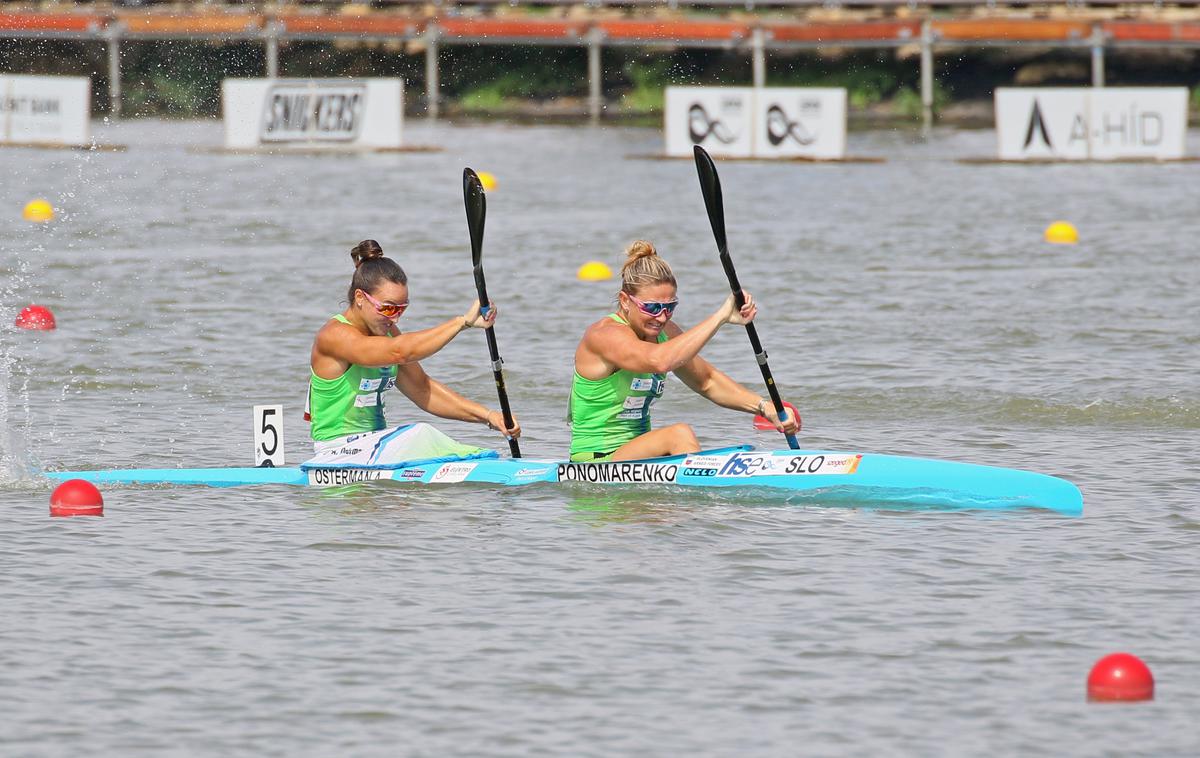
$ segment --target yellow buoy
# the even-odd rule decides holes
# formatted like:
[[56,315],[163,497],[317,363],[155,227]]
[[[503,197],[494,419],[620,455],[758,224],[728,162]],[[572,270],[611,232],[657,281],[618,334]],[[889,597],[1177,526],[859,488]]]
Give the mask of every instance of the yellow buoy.
[[611,269],[605,263],[598,261],[589,261],[581,266],[578,270],[577,275],[578,279],[584,281],[602,281],[611,279],[613,275]]
[[33,222],[42,223],[50,221],[54,218],[54,212],[50,203],[43,199],[38,198],[31,201],[24,207],[23,215],[26,220]]
[[1048,226],[1045,231],[1044,237],[1047,242],[1058,244],[1074,244],[1078,242],[1078,233],[1075,227],[1071,223],[1064,221],[1056,221]]
[[477,175],[484,190],[489,192],[495,190],[497,186],[497,181],[494,175],[489,172],[483,171],[479,171]]

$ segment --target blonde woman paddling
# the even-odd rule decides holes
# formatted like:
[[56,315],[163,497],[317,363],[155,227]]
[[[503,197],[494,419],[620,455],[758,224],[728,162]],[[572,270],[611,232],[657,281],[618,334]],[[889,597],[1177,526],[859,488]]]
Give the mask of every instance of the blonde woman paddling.
[[745,325],[753,320],[758,310],[751,296],[745,292],[745,305],[739,310],[731,293],[714,313],[686,331],[671,320],[678,302],[676,281],[671,269],[648,241],[633,242],[621,271],[622,284],[616,311],[589,326],[576,350],[569,414],[572,430],[570,453],[572,461],[629,460],[697,452],[702,448],[690,426],[682,423],[651,430],[650,405],[663,394],[666,373],[674,372],[689,388],[721,407],[765,416],[779,432],[794,434],[798,428],[794,416],[781,424],[771,403],[739,384],[699,356],[700,351],[724,324]]

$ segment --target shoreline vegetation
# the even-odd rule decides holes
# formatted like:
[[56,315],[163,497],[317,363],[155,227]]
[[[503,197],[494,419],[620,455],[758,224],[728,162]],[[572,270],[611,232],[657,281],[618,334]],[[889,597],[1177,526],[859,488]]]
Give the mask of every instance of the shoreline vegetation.
[[[587,120],[586,52],[580,48],[466,45],[443,48],[440,55],[442,114],[449,119],[496,118],[521,121],[570,122]],[[122,113],[124,118],[220,118],[220,80],[263,76],[267,64],[261,44],[246,41],[208,42],[182,41],[128,41],[122,45]],[[917,125],[921,119],[918,49],[831,48],[792,54],[772,52],[767,61],[766,85],[841,87],[848,89],[850,128]],[[992,127],[992,92],[998,86],[1089,86],[1090,68],[1086,50],[1012,48],[964,49],[937,57],[933,105],[939,123],[970,127]],[[752,77],[750,58],[740,51],[682,48],[659,50],[613,48],[603,50],[603,121],[647,126],[661,124],[664,87],[671,85],[749,85]],[[405,80],[407,117],[425,114],[424,49],[407,42],[292,42],[280,48],[281,77],[399,77]],[[105,47],[84,41],[14,39],[0,49],[0,70],[13,73],[91,76],[94,116],[109,112]],[[1108,86],[1187,86],[1192,122],[1200,115],[1200,49],[1110,50],[1105,61]]]

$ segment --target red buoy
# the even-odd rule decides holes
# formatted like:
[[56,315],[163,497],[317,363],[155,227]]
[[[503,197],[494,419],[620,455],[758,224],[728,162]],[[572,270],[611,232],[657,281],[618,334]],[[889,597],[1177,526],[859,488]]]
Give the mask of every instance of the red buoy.
[[17,328],[29,330],[52,330],[56,328],[56,323],[54,315],[47,307],[32,304],[22,309],[16,317],[15,324]]
[[[765,416],[759,415],[754,416],[754,425],[756,429],[765,431],[774,430],[774,428],[769,420]],[[785,401],[783,404],[790,418],[793,414],[797,420],[798,424],[800,423],[800,416],[794,405]]]
[[1140,701],[1154,699],[1154,680],[1151,672],[1144,662],[1134,655],[1126,653],[1114,653],[1101,658],[1092,668],[1087,681],[1087,691],[1089,700],[1102,701]]
[[103,498],[98,489],[90,482],[80,479],[70,479],[61,484],[52,492],[50,500],[50,516],[55,517],[82,516],[103,516]]

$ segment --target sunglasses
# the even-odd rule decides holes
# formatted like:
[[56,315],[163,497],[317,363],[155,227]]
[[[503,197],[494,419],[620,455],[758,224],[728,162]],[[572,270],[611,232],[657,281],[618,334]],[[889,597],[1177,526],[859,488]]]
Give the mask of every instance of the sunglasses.
[[649,316],[656,317],[664,313],[670,319],[679,303],[678,299],[665,302],[644,302],[631,295],[626,293],[630,300],[634,302],[642,312]]
[[380,315],[390,319],[396,319],[402,315],[409,305],[409,302],[399,303],[383,303],[375,299],[367,292],[360,290]]

